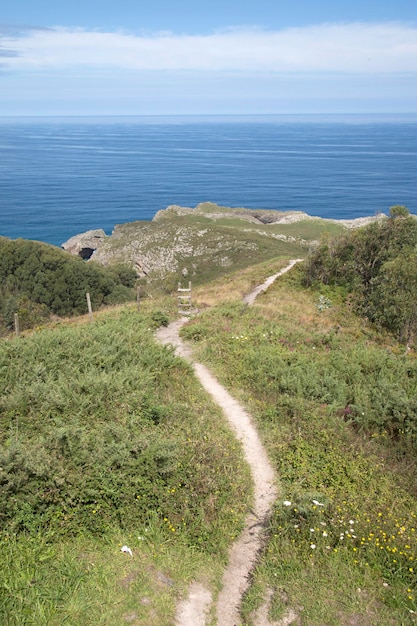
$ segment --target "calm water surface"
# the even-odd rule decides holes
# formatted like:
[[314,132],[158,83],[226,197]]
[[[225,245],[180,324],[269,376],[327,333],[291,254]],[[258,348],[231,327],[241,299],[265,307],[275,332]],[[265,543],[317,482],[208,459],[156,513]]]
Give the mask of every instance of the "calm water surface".
[[103,118],[0,118],[0,235],[36,239],[59,245],[73,235],[92,228],[102,228],[110,234],[115,224],[137,220],[149,220],[159,210],[173,203],[193,207],[200,202],[211,201],[222,205],[283,210],[302,210],[312,215],[335,218],[354,218],[388,211],[393,204],[406,204],[412,213],[417,213],[417,115],[375,117],[355,116],[145,117]]

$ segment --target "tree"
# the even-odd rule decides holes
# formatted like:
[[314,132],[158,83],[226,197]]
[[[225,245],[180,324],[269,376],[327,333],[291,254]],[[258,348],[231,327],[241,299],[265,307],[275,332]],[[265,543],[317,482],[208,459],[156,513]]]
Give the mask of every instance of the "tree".
[[404,206],[392,206],[389,218],[376,221],[364,227],[349,232],[331,241],[325,241],[313,252],[307,263],[304,278],[305,284],[311,285],[315,282],[343,286],[354,295],[353,301],[358,311],[373,322],[381,325],[396,333],[403,341],[409,341],[416,335],[417,329],[417,221]]
[[410,344],[417,337],[417,251],[413,252],[402,254],[382,266],[380,274],[375,280],[369,304],[373,319],[397,335],[400,340]]

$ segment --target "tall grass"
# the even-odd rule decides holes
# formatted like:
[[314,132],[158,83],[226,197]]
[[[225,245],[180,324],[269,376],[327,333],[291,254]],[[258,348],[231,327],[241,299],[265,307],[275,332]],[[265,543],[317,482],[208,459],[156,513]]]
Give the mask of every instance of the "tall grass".
[[329,624],[350,624],[361,618],[365,624],[411,624],[416,612],[417,554],[416,434],[417,416],[416,410],[417,372],[415,354],[407,353],[388,336],[378,335],[360,321],[341,303],[337,292],[326,294],[326,307],[319,293],[300,289],[296,270],[277,283],[250,308],[243,307],[241,302],[227,303],[207,311],[183,330],[184,336],[193,341],[200,359],[206,361],[233,392],[244,400],[257,420],[269,452],[282,482],[283,500],[277,503],[269,528],[269,538],[255,574],[244,608],[245,623],[252,624],[254,608],[261,603],[267,587],[273,590],[270,619],[279,619],[289,607],[295,610],[301,623],[310,626]]

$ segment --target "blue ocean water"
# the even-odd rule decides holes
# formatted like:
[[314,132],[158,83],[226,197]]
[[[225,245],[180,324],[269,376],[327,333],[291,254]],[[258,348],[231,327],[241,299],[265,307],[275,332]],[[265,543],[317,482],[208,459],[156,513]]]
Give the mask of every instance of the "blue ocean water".
[[202,201],[212,201],[222,205],[283,210],[300,210],[319,217],[353,218],[388,212],[390,205],[403,204],[417,214],[417,115],[401,116],[280,116],[240,116],[65,118],[0,118],[0,235],[40,240],[59,245],[75,234],[94,228],[103,228],[109,235],[115,224],[138,220],[150,220],[157,211],[173,204],[193,207]]

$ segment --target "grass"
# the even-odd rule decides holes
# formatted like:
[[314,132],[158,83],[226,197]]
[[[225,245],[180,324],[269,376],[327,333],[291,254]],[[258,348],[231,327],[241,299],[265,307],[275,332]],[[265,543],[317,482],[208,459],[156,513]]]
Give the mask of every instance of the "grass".
[[272,590],[271,620],[282,618],[288,608],[294,608],[302,623],[310,626],[362,624],[412,624],[417,611],[416,586],[417,533],[415,400],[417,381],[416,359],[387,335],[379,334],[351,314],[338,292],[322,294],[301,289],[296,269],[280,280],[250,308],[243,307],[240,301],[226,301],[205,312],[183,329],[184,336],[193,341],[199,358],[211,367],[227,387],[247,405],[254,416],[281,481],[283,500],[277,503],[268,530],[268,539],[243,607],[244,624],[253,624],[253,610],[261,604],[268,588]]
[[[219,586],[229,544],[239,533],[250,502],[251,484],[240,447],[224,423],[224,418],[202,390],[191,369],[168,348],[154,343],[154,327],[176,316],[176,300],[161,288],[142,300],[140,312],[130,305],[95,314],[93,326],[86,317],[63,322],[0,343],[0,560],[0,623],[7,625],[114,624],[133,623],[149,626],[173,624],[176,603],[192,580],[201,580],[215,591]],[[351,313],[340,292],[302,290],[297,267],[280,279],[250,307],[242,306],[241,297],[287,263],[281,257],[193,288],[194,303],[204,311],[182,330],[198,354],[252,413],[281,481],[282,498],[276,504],[266,532],[265,543],[242,608],[242,623],[252,626],[254,613],[271,590],[270,620],[280,620],[292,608],[303,626],[395,625],[416,623],[417,533],[415,405],[417,374],[415,354],[405,350],[386,334],[377,333]],[[123,544],[132,548],[133,556],[120,551]]]
[[[3,583],[7,590],[3,595],[0,610],[0,622],[5,625],[30,624],[36,625],[84,624],[88,625],[105,624],[111,626],[129,621],[128,615],[134,623],[150,625],[171,624],[178,596],[186,593],[187,584],[204,570],[204,579],[212,583],[220,573],[219,563],[197,552],[191,553],[182,545],[166,539],[156,525],[151,524],[143,530],[144,540],[137,534],[108,533],[104,538],[80,537],[64,540],[58,544],[37,535],[6,539],[1,548],[2,568],[8,577]],[[134,556],[121,552],[121,547],[126,544],[131,548]]]
[[263,282],[270,276],[277,273],[288,264],[288,258],[274,258],[269,260],[228,275],[222,276],[217,279],[204,284],[194,287],[192,293],[193,301],[196,308],[201,309],[227,302],[235,302],[241,300],[244,296],[248,294],[259,284]]
[[[152,334],[157,323],[171,311],[150,298],[142,303],[140,313],[130,305],[96,315],[93,326],[85,318],[47,328],[0,343],[1,396],[0,463],[0,557],[2,564],[0,579],[0,622],[6,624],[121,624],[131,615],[137,624],[172,624],[176,602],[191,579],[203,579],[216,588],[230,543],[239,533],[249,504],[251,489],[248,471],[242,460],[242,454],[220,413],[199,386],[189,366],[175,356],[172,349],[156,344]],[[133,558],[119,550],[126,544],[133,550]]]

